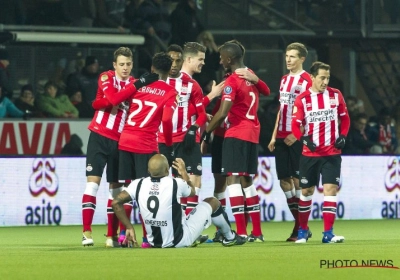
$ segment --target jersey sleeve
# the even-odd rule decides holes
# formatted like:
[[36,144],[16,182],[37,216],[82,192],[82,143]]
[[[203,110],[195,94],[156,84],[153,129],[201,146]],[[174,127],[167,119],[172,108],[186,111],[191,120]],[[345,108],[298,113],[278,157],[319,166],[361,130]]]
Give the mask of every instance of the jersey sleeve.
[[113,106],[115,106],[126,100],[133,95],[137,91],[134,85],[131,83],[128,85],[123,89],[118,92],[118,91],[112,84],[112,79],[113,79],[112,75],[108,72],[105,72],[100,75],[98,82],[98,88],[101,89],[106,97],[110,102]]
[[183,197],[188,197],[191,193],[191,187],[188,185],[186,181],[185,181],[180,178],[176,178],[175,180],[176,180],[178,187],[178,195],[182,196]]
[[236,84],[234,78],[233,80],[231,75],[225,82],[224,89],[223,87],[221,101],[229,101],[231,102],[235,100],[237,89]]
[[172,137],[172,133],[173,127],[172,120],[173,114],[177,106],[177,92],[174,90],[169,94],[170,96],[167,102],[165,103],[163,111],[162,119],[162,123],[165,142],[166,146],[171,146],[173,142]]
[[350,120],[346,104],[343,97],[342,93],[339,90],[338,93],[339,101],[338,112],[341,123],[340,121],[340,134],[343,135],[347,136],[350,126]]
[[304,110],[302,105],[301,98],[300,99],[299,97],[295,99],[294,108],[293,106],[292,124],[291,122],[292,132],[294,136],[295,136],[297,140],[300,140],[302,133],[300,128],[304,119]]
[[133,180],[128,186],[128,187],[125,188],[125,191],[131,196],[132,200],[136,200],[136,191],[138,183],[140,179],[135,179],[137,180]]
[[190,100],[191,104],[195,107],[197,116],[196,123],[199,127],[203,126],[207,121],[207,117],[205,109],[203,103],[203,94],[201,89],[198,83],[194,83],[193,86],[192,93],[190,97]]
[[270,95],[270,90],[266,83],[260,79],[259,79],[257,83],[255,85],[259,92],[264,95],[266,96]]

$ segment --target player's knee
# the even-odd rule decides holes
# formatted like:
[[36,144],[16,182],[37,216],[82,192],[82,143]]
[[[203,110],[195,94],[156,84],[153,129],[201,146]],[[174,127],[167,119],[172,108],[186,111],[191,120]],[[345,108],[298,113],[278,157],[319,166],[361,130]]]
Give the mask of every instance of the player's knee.
[[220,204],[219,200],[214,197],[208,197],[209,198],[205,198],[203,201],[209,204],[210,204],[210,205],[212,209],[212,213],[213,213],[219,208]]
[[86,187],[84,193],[84,194],[92,196],[96,196],[97,194],[98,188],[99,190],[99,185],[97,183],[93,182],[88,182],[86,183]]
[[291,178],[282,178],[284,179],[280,179],[280,185],[283,191],[288,191],[292,190],[293,187],[292,180]]

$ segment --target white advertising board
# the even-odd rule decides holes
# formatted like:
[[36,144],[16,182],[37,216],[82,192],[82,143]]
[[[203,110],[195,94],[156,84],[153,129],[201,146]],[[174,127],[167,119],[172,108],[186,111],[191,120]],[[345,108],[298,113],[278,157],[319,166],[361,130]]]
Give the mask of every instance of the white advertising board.
[[[81,201],[85,186],[85,157],[34,157],[8,158],[2,157],[0,161],[0,226],[47,225],[81,225]],[[400,156],[379,156],[357,157],[342,156],[342,173],[338,198],[337,219],[371,219],[392,218],[396,219],[400,217]],[[262,221],[273,221],[292,220],[291,215],[286,203],[286,199],[276,178],[274,158],[260,157],[259,162],[258,173],[253,180],[260,196],[261,212]],[[93,224],[106,224],[106,205],[108,197],[108,187],[104,175],[97,196],[97,206]],[[206,156],[203,160],[203,170],[201,198],[212,196],[214,183],[211,171],[211,159]],[[322,189],[319,185],[313,197],[313,205],[310,219],[321,219],[323,198]],[[137,208],[134,212],[132,219],[136,224],[139,220]],[[229,207],[228,200],[227,211],[231,220],[233,220]]]

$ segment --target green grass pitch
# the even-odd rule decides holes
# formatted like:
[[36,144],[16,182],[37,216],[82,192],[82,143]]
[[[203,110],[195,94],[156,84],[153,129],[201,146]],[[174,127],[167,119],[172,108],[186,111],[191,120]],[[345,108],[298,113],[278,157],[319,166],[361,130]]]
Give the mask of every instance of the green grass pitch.
[[[324,260],[335,261],[340,267],[340,261],[350,260],[357,261],[359,265],[363,262],[385,261],[395,267],[400,267],[400,224],[398,220],[362,220],[358,221],[337,221],[333,232],[346,237],[345,244],[321,244],[323,222],[309,222],[313,235],[307,244],[297,244],[285,242],[292,228],[292,222],[270,222],[262,224],[265,242],[225,248],[220,244],[213,243],[203,244],[195,248],[170,249],[112,248],[107,250],[104,246],[106,226],[93,226],[94,247],[81,247],[81,226],[40,227],[0,227],[0,279],[133,279],[137,280],[160,279],[202,279],[206,280],[217,279],[367,279],[400,279],[400,269],[365,267],[328,269],[319,265]],[[141,226],[136,226],[138,241],[141,236]],[[204,232],[212,236],[215,229],[211,227]]]

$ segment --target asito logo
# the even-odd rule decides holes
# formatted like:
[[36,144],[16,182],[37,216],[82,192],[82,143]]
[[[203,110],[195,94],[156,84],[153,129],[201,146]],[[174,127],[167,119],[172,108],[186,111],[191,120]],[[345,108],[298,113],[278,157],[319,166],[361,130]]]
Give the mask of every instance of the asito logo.
[[[29,191],[34,198],[44,194],[50,197],[53,197],[57,194],[59,186],[59,181],[56,172],[56,166],[54,158],[37,158],[33,161],[32,168],[32,173],[29,182]],[[46,205],[46,200],[42,197],[41,206],[30,206],[26,207],[27,215],[26,213],[25,222],[27,225],[32,224],[45,224],[50,225],[54,223],[59,226],[62,214],[60,206],[53,207],[49,201]]]
[[[389,158],[387,164],[387,171],[384,178],[386,190],[390,193],[394,192],[396,188],[400,189],[400,165],[399,161],[400,157],[393,156]],[[381,216],[384,218],[389,218],[396,219],[400,217],[399,211],[400,207],[400,202],[399,197],[396,193],[394,199],[391,201],[383,201],[382,204]]]
[[[256,188],[258,192],[260,192],[264,194],[268,194],[272,191],[273,187],[273,176],[270,170],[271,166],[270,160],[267,158],[258,158],[258,170],[256,174],[253,179],[253,183]],[[261,210],[260,208],[261,216],[262,221],[275,220],[276,208],[273,202],[267,203],[266,199],[261,199],[260,202]]]
[[397,157],[391,157],[388,159],[388,163],[387,165],[388,169],[386,173],[385,180],[385,186],[388,191],[391,192],[396,188],[400,188],[400,167],[399,158]]

